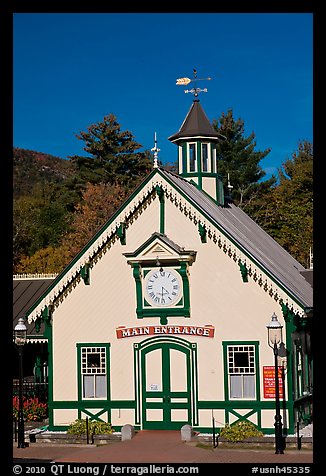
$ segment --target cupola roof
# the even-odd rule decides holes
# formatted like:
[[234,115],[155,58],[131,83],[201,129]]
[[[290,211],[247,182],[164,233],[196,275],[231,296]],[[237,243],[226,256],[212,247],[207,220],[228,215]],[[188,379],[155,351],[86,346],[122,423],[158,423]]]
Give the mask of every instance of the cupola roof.
[[218,140],[220,138],[220,134],[214,129],[206,115],[198,99],[195,99],[192,104],[185,119],[182,124],[178,132],[172,135],[168,139],[172,142],[178,142],[179,140],[187,138],[202,137]]

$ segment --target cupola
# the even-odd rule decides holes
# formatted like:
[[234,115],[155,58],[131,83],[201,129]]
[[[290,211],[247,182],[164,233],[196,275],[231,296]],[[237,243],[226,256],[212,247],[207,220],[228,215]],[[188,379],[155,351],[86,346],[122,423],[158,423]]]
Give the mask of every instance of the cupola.
[[[218,204],[224,205],[224,192],[222,180],[218,172],[217,161],[216,144],[224,138],[213,128],[202,107],[198,98],[198,93],[202,91],[207,92],[207,88],[203,90],[195,87],[191,90],[184,91],[193,93],[195,97],[186,117],[183,122],[178,132],[167,138],[178,146],[178,171],[179,175],[196,184],[196,186],[207,194]],[[196,73],[194,80],[184,78],[177,80],[177,84],[185,84],[197,80]]]

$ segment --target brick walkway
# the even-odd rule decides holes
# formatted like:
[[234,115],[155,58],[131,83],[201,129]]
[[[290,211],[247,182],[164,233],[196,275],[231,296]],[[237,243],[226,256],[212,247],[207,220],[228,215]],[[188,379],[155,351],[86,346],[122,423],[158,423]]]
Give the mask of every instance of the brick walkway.
[[13,452],[14,464],[23,461],[30,461],[82,463],[199,463],[258,463],[309,464],[313,463],[313,452],[305,449],[299,450],[289,449],[282,455],[276,455],[273,449],[228,449],[220,447],[215,448],[209,447],[204,448],[196,446],[197,442],[181,442],[180,431],[139,431],[131,441],[120,441],[101,446],[85,445],[57,445],[32,443],[26,448],[17,448],[17,442],[13,446]]

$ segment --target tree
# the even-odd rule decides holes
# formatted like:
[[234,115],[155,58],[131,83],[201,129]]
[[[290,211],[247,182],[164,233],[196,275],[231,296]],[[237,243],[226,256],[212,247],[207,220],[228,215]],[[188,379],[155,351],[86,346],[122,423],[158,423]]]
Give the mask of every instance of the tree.
[[237,205],[243,208],[246,202],[262,187],[270,187],[275,181],[274,176],[266,182],[263,186],[261,180],[266,175],[259,163],[269,153],[271,149],[267,149],[264,151],[255,151],[256,143],[253,131],[248,137],[244,137],[244,122],[241,118],[234,120],[232,108],[226,113],[222,113],[222,116],[218,119],[213,120],[213,128],[226,138],[217,144],[218,170],[222,177],[224,184],[228,183],[228,177],[233,188],[232,198]]
[[91,125],[87,128],[87,132],[81,132],[75,136],[86,143],[84,149],[91,157],[73,156],[69,157],[75,163],[77,178],[83,183],[87,182],[94,183],[119,183],[129,189],[133,188],[135,183],[153,168],[150,151],[141,152],[137,152],[142,146],[134,140],[134,136],[128,131],[121,131],[120,126],[113,114],[106,115],[103,121]]
[[86,188],[83,194],[82,201],[76,208],[71,225],[72,230],[63,237],[62,244],[63,248],[69,248],[71,259],[82,249],[93,236],[95,232],[101,228],[111,216],[119,207],[127,195],[127,191],[121,185],[117,184],[112,185],[102,183],[93,185],[89,183]]
[[14,200],[13,211],[13,257],[14,271],[17,272],[16,267],[22,257],[31,256],[37,251],[50,246],[54,247],[58,245],[64,232],[68,230],[70,217],[69,212],[70,200],[64,192],[64,187],[57,184],[45,183],[44,182],[35,186],[32,194]]
[[62,235],[60,245],[56,246],[50,245],[38,250],[32,255],[22,257],[16,267],[16,273],[60,273],[93,236],[96,231],[101,228],[121,204],[126,197],[126,191],[121,185],[99,184],[92,184],[88,183],[83,193],[81,202],[76,207],[71,219],[71,225],[69,231]]
[[310,249],[313,244],[313,145],[308,141],[303,141],[298,144],[298,150],[292,153],[292,157],[286,160],[278,172],[278,182],[271,189],[266,189],[249,204],[246,211],[256,222],[305,267],[309,267]]

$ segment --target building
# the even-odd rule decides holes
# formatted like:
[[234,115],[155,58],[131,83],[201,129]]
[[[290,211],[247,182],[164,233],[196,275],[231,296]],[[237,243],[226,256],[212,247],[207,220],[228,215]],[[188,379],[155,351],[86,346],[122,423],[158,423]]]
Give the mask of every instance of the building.
[[310,422],[312,409],[312,360],[309,336],[312,313],[312,289],[303,267],[226,196],[218,170],[216,143],[220,138],[210,123],[199,101],[196,97],[179,131],[169,138],[178,148],[178,175],[157,166],[157,150],[153,169],[142,183],[63,271],[52,282],[26,313],[28,323],[44,327],[44,337],[48,342],[49,426],[53,430],[64,430],[74,419],[87,417],[111,422],[116,431],[129,422],[137,429],[179,429],[187,422],[197,431],[211,432],[213,416],[217,428],[239,420],[249,420],[266,433],[274,433],[275,397],[274,354],[268,345],[266,326],[275,312],[283,327],[283,352],[280,356],[280,390],[284,431],[293,434],[296,422]]
[[[26,322],[27,332],[27,341],[24,347],[23,369],[24,381],[24,396],[37,396],[43,400],[47,399],[47,383],[48,357],[47,338],[43,335],[45,328],[44,323],[33,321],[30,323]],[[45,291],[54,279],[56,275],[13,275],[13,329],[17,325],[19,317],[24,317],[26,312],[38,299]],[[13,386],[14,395],[18,394],[19,386],[19,362],[18,353],[14,351],[12,364]]]

